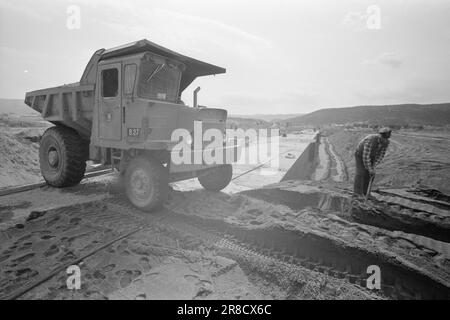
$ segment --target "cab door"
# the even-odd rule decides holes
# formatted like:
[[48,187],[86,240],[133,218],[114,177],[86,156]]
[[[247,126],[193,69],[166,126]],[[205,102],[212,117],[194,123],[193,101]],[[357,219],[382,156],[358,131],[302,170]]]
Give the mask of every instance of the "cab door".
[[100,65],[98,74],[99,78],[97,83],[99,84],[98,96],[99,102],[98,129],[99,138],[101,139],[118,141],[122,139],[122,99],[121,76],[121,63],[113,63],[115,64]]

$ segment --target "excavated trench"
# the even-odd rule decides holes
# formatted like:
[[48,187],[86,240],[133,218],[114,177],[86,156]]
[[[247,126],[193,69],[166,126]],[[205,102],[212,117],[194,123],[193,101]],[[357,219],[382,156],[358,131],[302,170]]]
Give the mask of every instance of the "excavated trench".
[[[352,216],[355,221],[358,222],[379,227],[387,230],[394,231],[399,230],[407,233],[420,235],[444,242],[450,242],[450,227],[434,221],[423,220],[414,215],[413,209],[397,205],[396,209],[387,208],[383,210],[371,209],[373,210],[364,209],[362,204],[360,203],[360,207],[356,207],[352,209]],[[403,212],[400,216],[395,210],[399,210]],[[411,215],[405,213],[404,211],[411,212]]]
[[[309,207],[312,208],[317,208],[324,212],[331,211],[343,217],[352,221],[381,228],[392,231],[398,230],[403,232],[425,236],[439,241],[450,242],[450,224],[441,220],[433,219],[429,218],[430,214],[419,210],[398,204],[386,203],[380,201],[372,200],[367,204],[360,200],[352,200],[350,194],[346,193],[338,193],[322,191],[303,193],[297,191],[293,191],[271,188],[263,188],[265,189],[249,190],[242,193],[255,198],[287,206],[293,210],[299,211]],[[437,204],[432,203],[433,206]]]
[[[424,195],[422,196],[428,197],[433,199],[450,203],[450,196],[445,194],[444,194],[438,190],[429,188],[419,188],[419,190],[413,191],[415,193],[419,195]],[[446,208],[450,209],[450,205]]]
[[381,195],[386,196],[394,196],[398,198],[404,199],[407,201],[413,201],[417,205],[414,207],[419,207],[423,204],[427,205],[431,205],[437,209],[443,210],[450,211],[450,196],[444,194],[436,190],[430,189],[424,189],[419,187],[419,188],[403,190],[402,189],[402,193],[396,192],[394,194],[392,190],[376,190],[375,192]]
[[450,288],[443,284],[400,263],[394,259],[388,259],[376,252],[366,251],[356,247],[350,247],[340,242],[311,233],[304,233],[298,230],[287,230],[281,227],[259,228],[247,228],[228,223],[226,221],[189,215],[176,214],[187,222],[227,236],[248,246],[253,250],[269,256],[274,256],[282,260],[313,270],[325,273],[336,278],[346,278],[351,282],[365,287],[368,276],[367,267],[371,265],[378,265],[382,271],[381,276],[381,288],[383,295],[396,299],[450,299]]

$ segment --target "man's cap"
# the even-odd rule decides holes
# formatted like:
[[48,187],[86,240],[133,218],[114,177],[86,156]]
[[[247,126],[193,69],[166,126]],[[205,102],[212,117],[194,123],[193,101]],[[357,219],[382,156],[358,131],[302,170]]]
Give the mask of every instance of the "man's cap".
[[378,131],[380,134],[385,133],[390,133],[393,131],[388,127],[384,127],[378,130],[380,131]]

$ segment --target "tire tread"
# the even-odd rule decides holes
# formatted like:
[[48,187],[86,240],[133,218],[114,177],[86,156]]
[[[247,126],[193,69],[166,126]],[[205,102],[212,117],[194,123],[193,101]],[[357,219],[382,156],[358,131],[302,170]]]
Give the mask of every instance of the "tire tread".
[[168,192],[168,173],[166,168],[157,160],[151,157],[147,156],[139,156],[138,158],[132,159],[126,171],[125,176],[126,189],[128,189],[128,181],[134,166],[143,166],[148,167],[149,172],[151,176],[151,180],[153,184],[154,193],[152,201],[149,204],[142,207],[138,206],[133,202],[128,190],[126,192],[129,199],[135,206],[144,211],[149,212],[162,207],[167,198]]
[[[76,185],[83,179],[86,169],[86,160],[88,159],[89,145],[88,141],[82,139],[76,131],[70,128],[58,125],[47,129],[42,137],[42,140],[51,135],[60,144],[61,148],[64,148],[66,158],[64,159],[65,167],[59,175],[54,180],[47,177],[42,166],[41,169],[42,174],[46,182],[51,185],[57,187],[68,187]],[[40,152],[40,162],[45,161]]]

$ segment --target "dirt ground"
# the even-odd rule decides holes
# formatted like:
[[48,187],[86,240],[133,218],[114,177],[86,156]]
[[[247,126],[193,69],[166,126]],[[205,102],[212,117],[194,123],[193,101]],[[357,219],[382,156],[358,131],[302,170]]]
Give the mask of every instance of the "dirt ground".
[[41,180],[38,156],[39,150],[39,138],[43,131],[41,128],[32,129],[24,128],[10,128],[0,127],[2,133],[0,136],[0,188],[37,182]]
[[20,117],[14,114],[2,114],[0,117],[0,188],[31,183],[35,183],[42,180],[40,175],[39,160],[39,141],[41,136],[45,130],[50,124],[37,117]]
[[[428,132],[424,133],[400,132],[393,132],[389,148],[384,159],[377,169],[377,173],[374,185],[388,187],[404,187],[418,185],[416,184],[425,185],[437,189],[448,194],[450,193],[450,134]],[[354,155],[354,151],[357,144],[362,138],[372,132],[364,131],[349,131],[341,130],[331,134],[328,138],[330,142],[334,147],[336,152],[344,161],[349,173],[350,179],[353,179],[355,167]]]
[[[167,211],[148,216],[120,203],[116,204],[111,198],[123,197],[122,189],[115,174],[87,179],[80,186],[64,189],[40,188],[2,198],[0,202],[1,272],[0,290],[2,298],[7,298],[41,278],[45,278],[51,270],[57,272],[54,277],[19,298],[25,299],[272,299],[380,299],[362,288],[305,268],[293,267],[272,259],[224,244],[213,236],[167,215]],[[307,142],[295,136],[289,136],[281,141],[281,166],[269,175],[256,171],[233,182],[221,195],[233,194],[279,180],[302,151]],[[99,252],[84,259],[81,268],[84,281],[80,291],[68,291],[66,285],[67,275],[63,266],[98,249],[102,245],[124,234],[140,228],[148,223],[147,227]],[[174,202],[167,210],[173,210],[185,197],[190,198],[192,192],[201,192],[204,205],[215,204],[217,210],[228,213],[227,204],[215,201],[210,197],[218,195],[206,193],[194,179],[174,184],[169,202]],[[19,150],[22,146],[18,142],[31,131],[21,128],[16,131],[10,130],[3,135],[11,138]],[[33,182],[41,178],[37,167],[27,180],[19,180],[25,182]],[[28,156],[37,160],[38,143],[30,141],[34,153]],[[235,176],[246,172],[251,166],[236,166]],[[27,163],[13,169],[18,173],[33,168]],[[8,163],[17,161],[18,153],[11,152],[7,155]],[[22,184],[16,179],[11,179],[7,184]],[[187,209],[196,207],[198,202],[192,202]]]
[[[355,221],[348,210],[355,207],[348,192],[353,174],[353,147],[365,133],[341,131],[323,138],[318,152],[319,158],[317,169],[311,177],[317,182],[289,181],[278,183],[307,146],[312,136],[289,135],[280,139],[280,166],[273,171],[268,165],[241,176],[256,165],[234,165],[235,180],[220,194],[204,191],[195,179],[174,183],[165,209],[149,215],[132,208],[124,197],[122,187],[116,174],[85,179],[79,186],[62,189],[44,187],[0,198],[0,298],[42,299],[387,299],[387,295],[367,290],[362,283],[348,280],[356,274],[364,280],[367,265],[379,263],[391,273],[386,284],[402,288],[394,279],[412,283],[417,290],[432,282],[444,291],[449,283],[450,249],[448,243],[421,235],[406,232],[416,222],[420,227],[438,224],[444,230],[449,223],[448,204],[392,189],[391,193],[380,193],[361,210],[369,213],[384,210],[386,221],[396,221],[392,229],[373,220]],[[419,175],[422,183],[446,191],[449,171],[447,157],[449,146],[445,137],[394,135],[391,148],[378,172],[377,185],[388,187],[417,184],[417,167],[424,171]],[[0,187],[40,181],[37,140],[45,128],[4,127],[0,135],[1,160]],[[66,267],[71,264],[79,264],[82,274],[81,290],[68,291]],[[418,293],[404,287],[401,291],[413,296]]]
[[[54,277],[23,295],[21,299],[282,299],[377,299],[381,298],[356,285],[349,284],[345,279],[336,279],[308,269],[296,267],[231,246],[218,237],[191,223],[185,223],[174,215],[182,207],[189,203],[184,213],[196,212],[202,202],[204,211],[211,207],[227,216],[237,203],[228,200],[229,195],[222,193],[217,194],[204,191],[171,191],[169,207],[162,211],[148,216],[130,207],[121,193],[116,176],[87,179],[79,186],[64,190],[54,190],[52,196],[47,198],[47,203],[36,204],[50,191],[44,189],[32,190],[21,193],[22,197],[9,198],[8,206],[1,209],[11,211],[11,223],[3,222],[4,228],[0,231],[1,269],[0,293],[3,298],[9,297],[40,278],[45,278],[49,271],[63,267]],[[83,278],[81,290],[73,291],[67,290],[65,266],[86,255],[81,266]],[[136,231],[132,235],[90,256],[103,245],[123,235]],[[67,200],[67,207],[56,206],[51,199]],[[39,208],[28,215],[24,215],[26,208]],[[79,202],[70,204],[70,197],[79,197]],[[196,194],[201,194],[196,201],[189,201]],[[30,201],[27,206],[23,206],[23,197]]]

